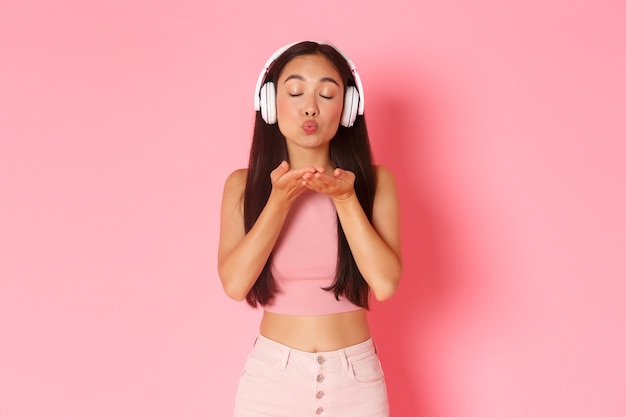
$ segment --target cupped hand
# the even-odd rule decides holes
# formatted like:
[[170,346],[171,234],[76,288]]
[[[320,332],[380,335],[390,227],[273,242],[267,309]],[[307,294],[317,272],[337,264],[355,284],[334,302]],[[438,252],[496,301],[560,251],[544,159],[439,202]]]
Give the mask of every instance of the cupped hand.
[[307,167],[299,169],[290,169],[288,162],[284,161],[270,173],[270,177],[272,185],[272,194],[289,201],[293,200],[306,190],[304,176],[315,172],[315,167]]
[[334,170],[332,175],[326,173],[324,167],[316,167],[314,172],[306,172],[303,176],[304,183],[307,188],[314,191],[325,194],[337,201],[345,200],[349,198],[355,193],[354,189],[355,175],[353,172],[337,168]]

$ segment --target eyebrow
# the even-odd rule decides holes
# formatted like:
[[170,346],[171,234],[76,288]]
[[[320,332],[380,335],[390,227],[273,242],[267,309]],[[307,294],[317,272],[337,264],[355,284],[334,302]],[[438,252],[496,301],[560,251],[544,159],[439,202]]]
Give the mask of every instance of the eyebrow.
[[[296,79],[302,81],[306,81],[305,78],[300,75],[294,74],[289,76],[285,79],[284,83],[292,79]],[[320,82],[330,82],[338,86],[340,85],[338,83],[334,78],[330,77],[324,77],[320,79]]]

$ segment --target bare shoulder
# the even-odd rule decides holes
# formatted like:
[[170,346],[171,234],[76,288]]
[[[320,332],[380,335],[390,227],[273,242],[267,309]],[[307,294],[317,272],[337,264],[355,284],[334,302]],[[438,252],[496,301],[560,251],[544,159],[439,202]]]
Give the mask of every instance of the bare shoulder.
[[230,174],[226,179],[224,186],[224,192],[243,191],[245,187],[247,176],[247,169],[237,169]]
[[375,165],[376,178],[377,184],[376,182],[377,190],[383,189],[388,189],[391,187],[395,190],[395,178],[393,174],[387,167],[380,165]]
[[224,211],[231,212],[235,209],[240,208],[234,211],[239,211],[242,207],[243,196],[244,196],[247,177],[247,169],[237,169],[228,176],[225,181],[223,192],[222,206]]
[[376,175],[376,187],[374,199],[374,203],[375,213],[385,215],[393,215],[397,212],[399,201],[398,192],[394,175],[388,168],[380,165],[375,165]]

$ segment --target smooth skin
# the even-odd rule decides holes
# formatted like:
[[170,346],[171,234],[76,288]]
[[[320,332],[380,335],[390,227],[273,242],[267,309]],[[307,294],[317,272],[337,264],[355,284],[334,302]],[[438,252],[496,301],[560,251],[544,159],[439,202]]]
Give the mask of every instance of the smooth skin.
[[[371,224],[359,203],[354,190],[355,176],[352,172],[333,167],[329,154],[329,145],[338,128],[343,104],[344,85],[336,68],[322,55],[304,55],[292,59],[284,68],[277,82],[277,116],[279,127],[286,139],[289,161],[283,161],[270,175],[272,189],[267,203],[251,230],[245,234],[243,215],[243,199],[247,170],[236,170],[226,180],[222,202],[221,227],[218,255],[218,271],[224,290],[228,296],[236,300],[244,300],[264,266],[278,238],[292,204],[306,189],[328,195],[332,200],[358,267],[376,299],[385,301],[394,294],[398,286],[402,270],[398,196],[394,178],[389,170],[381,166],[376,166],[377,182]],[[264,312],[259,331],[263,336],[300,350],[311,352],[336,350],[362,342],[371,337],[365,309],[350,312],[315,316],[297,316]]]

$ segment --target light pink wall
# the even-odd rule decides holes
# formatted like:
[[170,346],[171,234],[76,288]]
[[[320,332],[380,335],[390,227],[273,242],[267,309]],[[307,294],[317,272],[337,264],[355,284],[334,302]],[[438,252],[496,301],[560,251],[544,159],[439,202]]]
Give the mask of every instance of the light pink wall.
[[394,416],[465,417],[626,416],[626,339],[623,335],[626,286],[626,163],[626,3],[619,1],[545,1],[445,0],[369,2],[196,1],[25,1],[0,3],[0,417],[229,416],[240,369],[255,332],[259,313],[224,297],[215,271],[221,186],[228,172],[246,163],[253,116],[252,93],[258,72],[268,56],[284,43],[306,38],[332,40],[349,54],[360,70],[367,100],[366,112],[377,160],[395,171],[401,192],[406,271],[399,294],[387,303],[374,305],[371,317],[387,376]]

